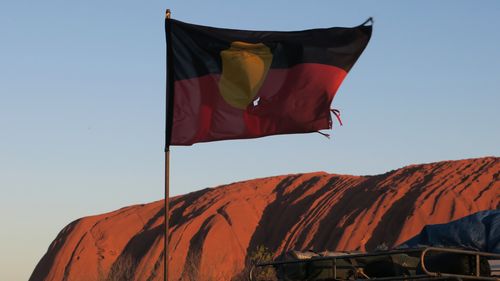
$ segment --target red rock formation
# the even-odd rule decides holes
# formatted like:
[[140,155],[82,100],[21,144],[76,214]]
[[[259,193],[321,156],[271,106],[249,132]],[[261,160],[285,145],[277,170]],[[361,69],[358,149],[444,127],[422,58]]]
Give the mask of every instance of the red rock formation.
[[[447,222],[479,211],[500,208],[500,158],[485,158],[414,165],[376,176],[352,176],[317,173],[290,175],[251,180],[199,191],[173,198],[171,204],[171,280],[187,280],[194,275],[196,280],[207,280],[209,275],[215,280],[227,280],[243,270],[247,254],[259,245],[263,245],[278,253],[288,249],[347,250],[370,250],[382,243],[392,246],[404,241],[418,233],[424,225]],[[162,245],[163,201],[127,207],[110,213],[79,219],[62,230],[33,272],[30,281],[47,281],[162,280],[163,268]]]

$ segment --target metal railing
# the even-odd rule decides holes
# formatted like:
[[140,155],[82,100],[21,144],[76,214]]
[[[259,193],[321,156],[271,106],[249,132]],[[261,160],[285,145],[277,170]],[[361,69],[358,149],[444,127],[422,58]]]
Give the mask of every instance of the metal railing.
[[[305,280],[309,281],[318,280],[350,280],[375,280],[379,281],[412,280],[439,280],[446,279],[471,280],[500,281],[500,277],[482,274],[481,261],[485,259],[490,260],[500,260],[500,254],[497,254],[459,249],[434,247],[422,247],[379,252],[356,254],[349,254],[334,256],[319,256],[308,259],[283,261],[276,261],[256,264],[250,271],[250,280],[255,281],[268,281],[255,279],[253,275],[256,269],[272,266],[275,270],[281,270],[285,277],[287,268],[294,265],[298,266],[302,265],[306,266],[323,262],[319,268],[323,270],[331,270],[331,277],[326,278],[314,279],[314,277],[302,279],[273,279],[276,280]],[[408,274],[383,277],[372,277],[366,274],[364,270],[366,264],[355,262],[360,260],[381,257],[391,257],[400,255],[407,256],[414,261],[418,261],[417,266],[405,266]],[[474,259],[474,268],[469,268],[469,275],[450,272],[432,270],[433,265],[428,263],[429,258],[435,254],[454,254],[466,256]],[[353,273],[347,278],[343,278],[337,273],[343,270],[349,270]],[[325,263],[330,264],[325,267]]]

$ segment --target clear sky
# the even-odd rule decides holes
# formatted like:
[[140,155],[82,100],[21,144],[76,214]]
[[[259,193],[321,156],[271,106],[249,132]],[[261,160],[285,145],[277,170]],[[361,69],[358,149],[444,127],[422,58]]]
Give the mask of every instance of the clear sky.
[[252,140],[219,142],[172,148],[171,190],[174,195],[245,179],[298,172],[325,171],[335,173],[364,175],[380,173],[409,164],[495,155],[500,156],[500,32],[498,26],[500,1],[331,1],[263,1],[197,1],[187,0],[165,1],[96,0],[78,1],[1,1],[0,9],[0,281],[26,281],[33,269],[59,231],[71,221],[80,217],[112,210],[131,204],[154,201],[163,198],[163,173],[165,45],[163,23],[165,8],[171,8],[174,18],[198,24],[244,29],[291,30],[336,26],[356,26],[372,15],[376,21],[371,42],[340,88],[333,105],[342,110],[344,126],[333,130],[331,141],[318,134],[278,136]]

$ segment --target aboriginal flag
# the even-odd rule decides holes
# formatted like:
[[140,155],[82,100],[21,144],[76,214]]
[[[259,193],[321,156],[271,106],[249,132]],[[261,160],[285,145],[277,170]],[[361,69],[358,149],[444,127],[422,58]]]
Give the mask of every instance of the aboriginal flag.
[[307,133],[331,128],[332,124],[330,106],[337,90],[348,72],[366,47],[372,32],[372,26],[364,24],[351,28],[342,28],[338,27],[287,32],[265,31],[252,31],[216,28],[190,24],[171,19],[166,19],[167,53],[167,145],[191,145],[195,143],[221,140],[254,138],[278,134]]

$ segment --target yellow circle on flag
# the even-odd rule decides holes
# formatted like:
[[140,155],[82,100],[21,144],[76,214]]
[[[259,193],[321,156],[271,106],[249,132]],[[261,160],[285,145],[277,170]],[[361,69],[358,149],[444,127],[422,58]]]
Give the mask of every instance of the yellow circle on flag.
[[250,43],[236,41],[231,43],[230,49],[221,51],[222,65],[222,74],[219,83],[219,89],[222,96],[227,103],[236,108],[242,109],[246,109],[248,105],[252,102],[260,89],[266,77],[272,62],[273,56],[269,47],[261,43],[254,44]]

